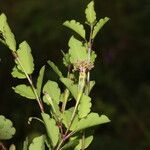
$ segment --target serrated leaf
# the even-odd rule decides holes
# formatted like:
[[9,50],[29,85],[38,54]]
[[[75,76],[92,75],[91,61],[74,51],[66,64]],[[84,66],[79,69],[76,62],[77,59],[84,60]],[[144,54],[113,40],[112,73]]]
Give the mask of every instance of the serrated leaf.
[[48,93],[48,94],[56,104],[59,104],[60,100],[60,95],[61,93],[57,83],[53,81],[49,81],[51,80],[47,81],[48,82],[44,85],[43,89],[43,93],[46,93],[44,92]]
[[24,84],[20,84],[22,85],[19,85],[15,87],[13,87],[14,91],[18,94],[29,99],[36,99],[36,98],[33,91],[31,87]]
[[94,1],[91,1],[87,6],[87,7],[85,11],[87,22],[92,25],[95,23],[96,19],[96,14],[94,8]]
[[91,127],[102,124],[110,122],[110,121],[107,116],[103,115],[100,116],[96,113],[90,113],[86,118],[82,118],[78,123],[78,125],[76,129],[74,130],[78,131]]
[[41,95],[41,90],[43,82],[44,73],[45,69],[45,66],[43,66],[40,71],[39,74],[37,81],[37,91],[39,98]]
[[63,77],[63,76],[61,72],[58,68],[53,62],[49,60],[48,62],[47,60],[47,62],[55,72],[59,77]]
[[0,31],[2,34],[3,39],[4,37],[4,42],[2,39],[1,41],[6,44],[9,48],[10,50],[15,51],[16,51],[16,43],[14,35],[11,31],[11,30],[7,22],[7,16],[6,18],[5,14],[2,13],[0,17]]
[[42,135],[38,137],[35,137],[32,142],[29,146],[29,150],[45,150],[45,137],[46,136]]
[[23,143],[23,150],[28,150],[28,137],[26,137],[25,141]]
[[83,95],[80,101],[78,108],[78,114],[79,118],[84,118],[85,117],[90,113],[92,104],[91,103],[91,98],[89,96]]
[[73,81],[67,78],[60,78],[60,80],[69,90],[74,98],[76,99],[77,97],[78,88],[76,84],[73,83]]
[[45,113],[43,113],[41,114],[44,122],[45,123],[45,127],[47,131],[47,134],[49,138],[51,141],[52,146],[55,147],[57,145],[59,138],[59,129],[57,125],[56,126],[56,122],[53,118],[49,118],[51,117],[47,114]]
[[65,26],[73,30],[77,33],[83,38],[85,39],[85,30],[83,26],[83,25],[78,22],[74,21],[76,20],[72,20],[70,21],[66,21],[62,24]]
[[99,20],[95,26],[94,25],[93,35],[92,33],[92,38],[93,40],[101,28],[105,25],[105,22],[106,24],[109,19],[110,18],[106,17],[104,18]]
[[[74,107],[73,107],[69,109],[64,111],[64,113],[62,115],[62,121],[66,128],[70,127],[69,126],[73,111]],[[72,130],[76,128],[79,120],[77,116],[78,115],[76,115],[72,124],[70,128],[70,130]]]
[[17,68],[18,66],[18,70],[19,69],[23,71],[23,73],[25,69],[25,72],[28,74],[32,74],[34,70],[34,66],[33,59],[31,52],[31,48],[30,47],[26,41],[22,42],[19,46],[19,49],[17,51],[18,56],[21,63],[24,69],[24,70],[22,70],[22,67],[18,64]]
[[11,74],[14,78],[25,79],[26,77],[24,73],[15,66],[14,67],[11,73]]
[[87,47],[83,46],[82,42],[81,42],[75,38],[74,37],[73,35],[70,39],[68,44],[70,49],[69,48],[70,62],[74,64],[75,63],[82,61],[86,61],[88,56],[87,53],[86,48]]
[[16,51],[16,43],[14,34],[12,33],[10,28],[7,22],[6,22],[4,26],[4,30],[3,33],[4,35],[3,36],[7,45],[8,45],[9,49],[13,51]]
[[12,121],[6,118],[2,115],[0,115],[0,140],[7,140],[12,138],[16,131],[14,127],[13,128],[13,123],[11,122]]

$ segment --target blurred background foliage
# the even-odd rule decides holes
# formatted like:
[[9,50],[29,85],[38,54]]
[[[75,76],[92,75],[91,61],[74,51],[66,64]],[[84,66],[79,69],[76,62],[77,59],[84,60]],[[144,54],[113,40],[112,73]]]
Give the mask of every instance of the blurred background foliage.
[[[95,67],[92,74],[91,78],[97,81],[92,93],[93,101],[93,110],[108,115],[112,121],[111,123],[98,127],[95,134],[95,139],[90,148],[96,150],[102,149],[109,150],[146,150],[150,149],[150,58],[150,0],[95,0],[95,7],[97,14],[97,18],[101,18],[107,16],[111,18],[111,19],[98,35],[96,39],[94,48],[98,55]],[[61,66],[62,61],[61,48],[65,51],[68,49],[67,44],[69,37],[74,33],[61,25],[66,20],[75,19],[84,23],[85,19],[84,10],[89,1],[90,0],[4,0],[0,0],[0,12],[3,12],[7,15],[9,23],[16,37],[18,43],[26,39],[32,48],[36,69],[32,79],[37,79],[37,74],[40,68],[50,59],[60,66],[65,73],[65,68]],[[38,115],[38,108],[36,103],[28,101],[14,93],[11,87],[17,85],[18,81],[12,78],[10,73],[13,66],[13,60],[7,48],[0,44],[0,113],[11,119],[14,123],[17,130],[15,137],[13,138],[13,142],[17,144],[19,149],[20,149],[22,142],[27,135],[34,136],[42,131],[41,127],[38,122],[34,121],[29,126],[27,123],[28,117]],[[55,74],[47,67],[46,76],[45,74],[46,79],[56,80]]]

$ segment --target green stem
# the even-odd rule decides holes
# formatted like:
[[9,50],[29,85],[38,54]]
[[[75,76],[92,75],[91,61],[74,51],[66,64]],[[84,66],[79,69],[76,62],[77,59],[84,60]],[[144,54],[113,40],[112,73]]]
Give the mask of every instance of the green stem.
[[54,106],[53,102],[50,96],[47,92],[44,92],[44,94],[47,100],[52,107],[54,113],[56,114],[56,110]]
[[82,96],[82,93],[84,92],[79,92],[77,97],[77,101],[74,109],[71,117],[70,123],[65,133],[66,136],[68,132],[69,131],[72,124],[74,120],[76,113],[80,100]]
[[65,89],[63,102],[62,107],[61,111],[62,109],[62,114],[65,110],[68,99],[69,95],[69,90],[67,89]]
[[14,56],[17,62],[18,62],[22,69],[30,84],[32,89],[37,101],[40,108],[41,112],[44,112],[44,109],[40,99],[37,93],[36,88],[35,88],[31,79],[27,73],[26,72],[26,71],[23,66],[18,56],[17,57],[17,53],[13,52],[13,56]]
[[82,137],[82,141],[80,142],[82,142],[81,146],[81,150],[84,150],[85,148],[85,132],[83,130]]

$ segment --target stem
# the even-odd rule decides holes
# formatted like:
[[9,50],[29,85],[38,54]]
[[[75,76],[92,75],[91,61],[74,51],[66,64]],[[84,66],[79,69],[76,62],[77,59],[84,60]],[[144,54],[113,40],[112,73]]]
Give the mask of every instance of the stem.
[[[64,97],[61,111],[63,112],[61,113],[64,113],[68,99],[70,93],[68,89],[66,88],[64,92]],[[68,69],[67,78],[71,79],[70,78],[71,68],[71,65],[68,65]]]
[[[88,61],[90,64],[91,54],[93,40],[92,37],[93,31],[93,27],[91,24],[90,29],[90,33],[88,47]],[[90,89],[90,72],[88,69],[86,80],[86,84],[87,90],[85,90],[85,94],[88,95],[89,95]],[[85,131],[83,131],[82,135],[82,139],[81,144],[82,142],[81,148],[82,150],[86,149],[84,148],[85,146]]]
[[73,132],[75,131],[71,132],[63,138],[57,147],[56,150],[61,150],[61,147],[64,142],[76,132]]
[[47,92],[44,92],[44,94],[47,100],[52,107],[54,113],[56,114],[56,110],[54,106],[53,102],[51,98]]
[[77,100],[76,104],[71,117],[70,123],[65,133],[66,136],[74,120],[76,113],[80,100],[82,96],[82,93],[84,92],[80,92],[79,94],[78,92]]
[[85,144],[85,132],[83,131],[82,135],[82,139],[81,150],[84,150]]
[[62,114],[65,110],[68,99],[69,95],[69,90],[67,89],[65,89],[63,102],[62,107],[61,111],[62,109]]
[[22,69],[30,84],[35,96],[41,111],[42,112],[44,112],[44,109],[40,99],[37,93],[36,88],[35,88],[31,79],[27,73],[26,72],[26,71],[23,66],[18,56],[17,57],[17,53],[13,52],[13,56],[14,56],[17,62],[18,62]]

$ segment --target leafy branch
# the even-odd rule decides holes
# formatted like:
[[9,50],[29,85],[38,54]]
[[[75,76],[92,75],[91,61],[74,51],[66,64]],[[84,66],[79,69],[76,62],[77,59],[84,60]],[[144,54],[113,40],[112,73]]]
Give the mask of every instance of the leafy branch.
[[[31,76],[34,70],[34,62],[29,44],[25,41],[19,44],[19,47],[17,48],[14,34],[12,33],[10,28],[7,22],[7,17],[3,14],[0,15],[0,41],[8,47],[13,55],[15,59],[15,65],[11,73],[14,78],[23,79],[27,79],[29,85],[23,84],[13,87],[14,91],[21,96],[25,97],[28,99],[36,100],[40,108],[41,118],[33,117],[28,118],[30,123],[34,119],[35,119],[42,123],[45,127],[45,133],[39,136],[34,138],[32,143],[29,145],[27,137],[24,143],[24,149],[34,150],[35,149],[40,150],[44,150],[46,145],[49,150],[68,150],[66,149],[83,150],[89,146],[93,139],[93,129],[91,130],[92,127],[105,123],[110,122],[107,116],[103,115],[99,116],[97,113],[91,112],[92,102],[92,98],[90,97],[90,93],[96,81],[92,81],[90,75],[91,70],[95,67],[94,64],[97,56],[93,48],[93,43],[95,38],[97,34],[104,25],[109,19],[108,17],[101,19],[97,22],[96,13],[94,9],[94,1],[91,1],[87,6],[85,10],[86,23],[90,29],[90,33],[88,37],[86,34],[85,26],[75,20],[66,21],[62,24],[70,29],[80,36],[82,40],[77,39],[74,35],[69,40],[68,45],[69,49],[67,53],[62,52],[63,56],[63,63],[66,68],[67,72],[66,78],[57,66],[53,62],[49,60],[48,64],[52,69],[58,76],[60,80],[64,85],[63,89],[57,82],[49,80],[43,85],[43,81],[45,69],[44,65],[39,72],[39,75],[37,80],[36,87],[33,83]],[[47,113],[44,109],[45,104],[49,107],[50,111]],[[72,105],[68,106],[68,101],[71,101]],[[75,104],[73,103],[75,100]]]

